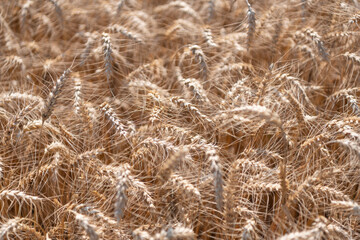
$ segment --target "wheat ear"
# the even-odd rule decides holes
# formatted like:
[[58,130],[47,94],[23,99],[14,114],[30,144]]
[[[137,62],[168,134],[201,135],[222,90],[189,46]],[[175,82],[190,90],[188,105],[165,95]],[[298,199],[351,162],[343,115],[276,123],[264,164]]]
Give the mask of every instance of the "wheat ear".
[[170,178],[172,171],[178,163],[184,159],[186,155],[187,151],[186,149],[181,149],[173,155],[164,163],[159,172],[159,176],[162,182],[165,182]]
[[112,96],[116,96],[115,95],[113,91],[113,82],[111,82],[112,66],[112,51],[111,40],[109,34],[105,33],[102,33],[103,46],[103,50],[105,62],[105,72],[107,80],[108,85]]
[[124,6],[126,2],[126,0],[119,0],[117,4],[117,14],[119,14]]
[[104,114],[107,119],[108,119],[118,132],[120,135],[125,137],[126,138],[127,136],[132,134],[135,130],[131,124],[132,123],[128,122],[130,126],[128,127],[121,123],[120,119],[119,119],[114,111],[111,107],[107,102],[104,102],[104,103],[100,105],[100,109]]
[[352,201],[332,201],[331,203],[334,208],[337,209],[343,210],[348,212],[353,215],[359,217],[360,220],[360,205]]
[[248,1],[249,0],[246,0],[246,3],[248,7],[247,16],[248,14],[248,27],[247,40],[246,45],[247,43],[247,49],[249,50],[251,43],[252,39],[253,41],[253,36],[255,31],[256,23],[255,13],[253,9]]
[[54,6],[56,13],[57,14],[59,19],[61,23],[62,26],[63,23],[63,15],[62,10],[59,5],[57,1],[58,0],[46,0],[49,2]]
[[114,214],[118,222],[124,217],[124,213],[128,198],[126,192],[128,188],[130,183],[129,180],[130,171],[129,169],[130,167],[127,163],[119,168],[119,170],[117,178],[117,192],[115,206],[115,210]]
[[68,67],[56,82],[46,101],[46,103],[43,109],[42,110],[42,123],[43,123],[50,117],[52,113],[58,97],[61,92],[63,87],[64,87],[65,82],[69,76],[71,71],[70,70]]
[[75,114],[77,115],[79,114],[82,102],[81,95],[81,79],[77,77],[75,77],[73,78],[74,82],[74,102]]
[[84,229],[91,240],[98,240],[99,238],[99,233],[97,233],[96,228],[97,227],[89,223],[89,217],[86,216],[73,211],[71,211],[76,217],[76,219]]
[[124,27],[117,24],[115,24],[109,27],[110,31],[116,33],[120,33],[127,38],[133,40],[138,43],[142,43],[143,41],[143,37],[142,37],[137,34],[130,31]]
[[[21,219],[19,218],[13,218],[15,219],[10,219],[5,223],[3,223],[0,229],[0,240],[4,240],[6,236],[7,236],[9,232],[13,230],[19,223]],[[6,239],[10,239],[8,238],[6,238]]]
[[214,182],[215,194],[216,205],[218,210],[221,211],[223,210],[223,205],[224,199],[223,195],[224,187],[222,168],[220,164],[220,159],[215,148],[210,145],[206,148],[206,149],[205,153],[208,159],[208,160],[211,164],[211,170],[213,173]]

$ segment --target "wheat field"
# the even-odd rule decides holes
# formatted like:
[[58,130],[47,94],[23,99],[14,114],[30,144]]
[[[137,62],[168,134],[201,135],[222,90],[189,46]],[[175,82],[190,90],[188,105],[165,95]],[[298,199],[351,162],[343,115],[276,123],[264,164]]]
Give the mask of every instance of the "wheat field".
[[360,97],[360,6],[357,0],[142,0],[0,0],[0,240],[15,239],[91,239],[241,239],[245,240],[266,239],[296,240],[360,239],[360,111],[358,101]]

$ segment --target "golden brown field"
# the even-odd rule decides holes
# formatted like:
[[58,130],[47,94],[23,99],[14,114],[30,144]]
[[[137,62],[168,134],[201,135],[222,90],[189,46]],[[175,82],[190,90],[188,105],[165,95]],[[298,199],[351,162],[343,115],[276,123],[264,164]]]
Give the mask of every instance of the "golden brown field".
[[358,102],[360,95],[360,7],[357,0],[175,0],[0,0],[0,240],[15,239],[152,239],[273,239],[290,240],[360,239],[360,111]]

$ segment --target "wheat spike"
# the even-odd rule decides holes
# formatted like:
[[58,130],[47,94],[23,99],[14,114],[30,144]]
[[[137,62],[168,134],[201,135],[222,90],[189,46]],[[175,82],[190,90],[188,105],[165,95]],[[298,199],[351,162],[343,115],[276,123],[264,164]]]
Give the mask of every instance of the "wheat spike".
[[98,240],[99,238],[99,233],[97,233],[96,228],[97,227],[89,223],[89,221],[90,219],[84,215],[77,213],[73,211],[72,212],[76,217],[76,219],[84,229],[88,235],[90,239],[91,240]]
[[125,213],[124,213],[128,198],[126,192],[128,188],[130,183],[129,180],[130,171],[129,169],[129,165],[125,165],[120,168],[119,167],[119,172],[117,178],[118,183],[117,184],[117,193],[115,205],[115,210],[114,214],[118,222],[123,218]]
[[0,229],[0,240],[4,240],[7,235],[8,237],[8,233],[14,229],[15,229],[18,224],[21,220],[22,219],[16,218],[14,219],[9,219],[7,222],[3,223]]
[[105,72],[107,80],[108,85],[111,92],[112,96],[115,96],[113,90],[113,81],[111,76],[113,71],[113,65],[112,60],[113,62],[112,52],[111,39],[108,33],[102,33],[103,49],[104,58],[105,62]]
[[246,2],[248,9],[247,13],[248,19],[248,29],[247,45],[247,49],[249,50],[251,43],[252,39],[253,41],[253,36],[255,31],[256,23],[255,12],[251,6],[248,0],[246,0]]
[[53,111],[59,95],[61,92],[65,84],[65,82],[69,76],[71,71],[69,70],[71,69],[66,69],[64,72],[56,82],[54,86],[52,91],[49,94],[44,107],[42,110],[42,122],[44,123],[51,115]]

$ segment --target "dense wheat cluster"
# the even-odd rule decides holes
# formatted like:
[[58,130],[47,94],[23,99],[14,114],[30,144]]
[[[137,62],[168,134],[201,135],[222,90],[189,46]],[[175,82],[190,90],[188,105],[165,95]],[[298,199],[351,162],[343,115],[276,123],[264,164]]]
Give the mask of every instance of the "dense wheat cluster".
[[175,0],[0,0],[0,240],[11,239],[242,239],[360,239],[360,111],[359,106],[360,88],[360,15],[358,2],[354,0]]

